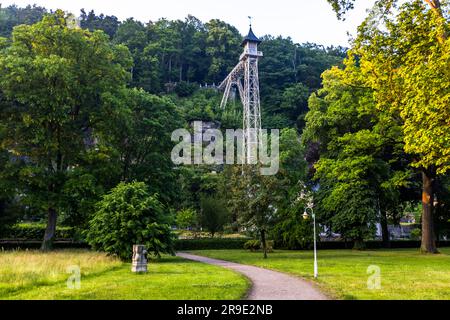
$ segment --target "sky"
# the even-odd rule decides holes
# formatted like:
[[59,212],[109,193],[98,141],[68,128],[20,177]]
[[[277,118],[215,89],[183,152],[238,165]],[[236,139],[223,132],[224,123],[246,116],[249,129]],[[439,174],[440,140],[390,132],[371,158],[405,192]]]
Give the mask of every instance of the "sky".
[[357,27],[366,16],[366,10],[372,6],[375,0],[356,0],[355,10],[347,14],[347,21],[339,21],[326,0],[261,0],[255,1],[233,0],[132,0],[14,0],[0,0],[2,7],[15,4],[21,7],[30,4],[36,4],[51,9],[61,9],[79,15],[80,9],[84,8],[87,12],[93,9],[97,14],[114,15],[121,20],[132,17],[143,22],[154,21],[163,17],[169,19],[184,19],[189,13],[205,22],[211,19],[217,18],[225,21],[236,27],[244,35],[248,30],[248,16],[252,16],[253,30],[258,37],[267,34],[275,36],[291,37],[294,42],[300,43],[311,42],[324,45],[335,45],[348,46],[349,33],[354,36]]

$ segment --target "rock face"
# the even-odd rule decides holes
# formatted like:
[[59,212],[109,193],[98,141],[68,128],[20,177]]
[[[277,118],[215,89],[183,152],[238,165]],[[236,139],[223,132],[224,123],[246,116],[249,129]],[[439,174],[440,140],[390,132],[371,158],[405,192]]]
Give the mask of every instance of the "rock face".
[[146,256],[147,252],[145,249],[144,245],[133,245],[132,267],[132,272],[147,272],[147,261]]

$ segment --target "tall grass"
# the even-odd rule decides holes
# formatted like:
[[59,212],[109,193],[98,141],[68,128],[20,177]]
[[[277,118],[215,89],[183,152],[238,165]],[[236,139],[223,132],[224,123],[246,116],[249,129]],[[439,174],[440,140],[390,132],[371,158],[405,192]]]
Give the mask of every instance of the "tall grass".
[[84,250],[61,250],[53,252],[41,252],[37,250],[17,250],[15,251],[3,251],[0,255],[0,296],[6,295],[14,292],[33,289],[33,287],[51,285],[66,280],[70,275],[68,268],[71,266],[78,266],[82,276],[88,276],[94,273],[100,273],[117,267],[122,264],[119,260],[101,253]]

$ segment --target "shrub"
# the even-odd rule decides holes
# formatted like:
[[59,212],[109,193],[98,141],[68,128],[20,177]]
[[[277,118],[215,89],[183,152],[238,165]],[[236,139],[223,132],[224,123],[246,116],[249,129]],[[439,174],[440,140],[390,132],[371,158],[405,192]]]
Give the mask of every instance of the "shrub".
[[191,96],[197,89],[199,84],[186,82],[184,81],[180,81],[182,82],[177,83],[174,90],[176,94],[180,97],[186,97]]
[[205,197],[201,199],[201,209],[200,222],[201,226],[210,232],[213,238],[215,233],[223,230],[224,226],[228,221],[230,217],[230,215],[227,209],[224,201],[218,198],[212,197]]
[[[42,240],[44,236],[46,225],[39,223],[19,223],[7,228],[2,235],[3,238],[8,239],[35,240]],[[56,231],[56,239],[73,240],[76,235],[75,228],[71,227],[61,227],[57,226]]]
[[294,208],[280,212],[280,220],[275,225],[270,233],[270,237],[275,240],[278,247],[282,247],[288,249],[308,249],[312,247],[313,241],[313,228],[310,220],[305,220],[301,215],[303,208]]
[[178,228],[183,229],[188,229],[189,227],[196,228],[197,228],[198,222],[198,216],[197,212],[193,209],[189,208],[185,209],[183,209],[178,212],[176,218],[176,224]]
[[132,248],[133,244],[141,244],[145,245],[148,252],[152,252],[159,257],[161,253],[174,253],[174,238],[170,226],[170,217],[164,214],[164,208],[155,195],[151,197],[148,192],[147,187],[144,182],[134,182],[132,183],[120,183],[99,201],[96,206],[96,211],[90,223],[90,228],[87,232],[87,241],[94,249],[98,249],[113,254],[115,254],[123,260],[130,260],[132,255]]

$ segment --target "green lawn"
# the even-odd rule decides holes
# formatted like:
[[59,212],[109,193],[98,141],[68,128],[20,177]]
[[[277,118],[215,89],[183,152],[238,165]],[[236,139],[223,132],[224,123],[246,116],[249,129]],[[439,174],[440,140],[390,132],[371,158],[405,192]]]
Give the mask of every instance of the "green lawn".
[[[243,276],[222,268],[185,260],[175,257],[165,256],[160,260],[153,260],[148,264],[148,274],[135,274],[130,271],[131,267],[129,263],[125,263],[100,253],[84,250],[61,250],[44,254],[38,251],[0,251],[0,299],[239,299],[244,297],[249,287],[249,282]],[[72,265],[76,265],[80,267],[81,274],[80,289],[68,289],[66,280],[72,275],[67,272],[67,268]]]
[[[318,250],[319,277],[317,283],[324,291],[333,297],[343,299],[450,299],[450,248],[440,248],[441,254],[435,255],[424,255],[419,253],[417,249],[402,249],[361,251],[343,250]],[[313,251],[285,251],[277,250],[269,255],[268,260],[263,260],[260,252],[254,253],[242,250],[204,250],[191,252],[200,255],[268,268],[297,275],[312,280],[313,266]],[[368,276],[367,269],[371,264],[379,267],[381,271],[381,289],[369,290],[367,286]]]

